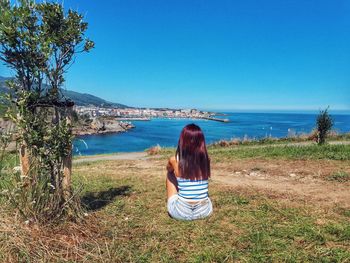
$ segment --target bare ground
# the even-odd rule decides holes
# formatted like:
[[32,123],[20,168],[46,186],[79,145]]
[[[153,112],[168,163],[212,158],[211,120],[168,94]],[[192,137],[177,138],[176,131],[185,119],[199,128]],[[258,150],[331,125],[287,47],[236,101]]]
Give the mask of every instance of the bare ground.
[[[328,176],[340,171],[350,174],[350,163],[346,161],[316,160],[275,160],[253,159],[243,159],[214,163],[212,165],[212,179],[214,183],[227,186],[233,189],[242,190],[254,193],[260,193],[282,201],[293,201],[313,204],[319,206],[329,206],[338,205],[344,207],[350,207],[350,182],[336,182],[326,180]],[[162,174],[162,169],[165,169],[165,161],[160,159],[155,156],[151,157],[142,152],[140,153],[130,153],[101,156],[86,157],[73,161],[77,163],[89,161],[124,160],[132,161],[134,167],[139,169],[150,170],[155,169],[158,176]]]
[[144,160],[149,158],[146,152],[132,152],[128,153],[122,153],[118,154],[104,155],[88,156],[80,157],[77,159],[73,160],[73,163],[81,163],[86,162],[101,161],[120,160]]
[[350,174],[350,163],[346,162],[321,160],[299,160],[295,161],[283,160],[267,160],[251,159],[249,160],[239,160],[228,163],[222,163],[214,164],[212,169],[213,177],[213,181],[222,184],[231,186],[235,188],[245,188],[245,190],[262,192],[268,195],[273,195],[278,199],[286,199],[311,203],[321,206],[327,205],[340,205],[344,207],[350,207],[350,182],[331,182],[325,179],[336,172],[343,171]]

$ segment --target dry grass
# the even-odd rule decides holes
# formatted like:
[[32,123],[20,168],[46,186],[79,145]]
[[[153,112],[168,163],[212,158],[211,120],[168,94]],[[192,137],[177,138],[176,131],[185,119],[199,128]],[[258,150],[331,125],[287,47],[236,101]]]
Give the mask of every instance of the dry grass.
[[103,258],[101,246],[103,245],[103,241],[106,240],[103,236],[103,231],[99,223],[101,219],[92,214],[87,218],[79,223],[66,222],[59,225],[50,225],[42,226],[30,224],[18,218],[12,218],[12,214],[8,212],[3,212],[0,221],[0,261],[5,262],[44,262],[59,261],[72,262],[84,260],[84,259],[99,260]]
[[216,179],[222,176],[229,176],[233,172],[242,171],[270,174],[270,178],[275,179],[285,184],[293,185],[297,181],[288,179],[291,171],[303,176],[300,182],[313,183],[305,180],[318,168],[321,172],[320,180],[335,187],[345,187],[344,183],[325,181],[324,177],[342,169],[349,172],[349,161],[320,160],[248,159],[233,158],[223,161],[213,157],[213,177],[210,187],[210,194],[214,204],[214,214],[208,219],[192,222],[181,222],[173,220],[167,215],[165,193],[165,158],[152,158],[147,160],[129,161],[108,161],[77,164],[74,168],[74,183],[86,185],[82,194],[88,215],[80,224],[66,223],[56,226],[38,227],[10,218],[10,213],[3,213],[0,225],[0,260],[10,262],[26,261],[41,262],[226,262],[350,262],[350,207],[344,205],[340,202],[324,203],[280,191],[240,184],[223,183]]
[[150,155],[156,155],[160,153],[162,149],[160,145],[157,145],[152,147],[148,149],[147,148],[147,153]]

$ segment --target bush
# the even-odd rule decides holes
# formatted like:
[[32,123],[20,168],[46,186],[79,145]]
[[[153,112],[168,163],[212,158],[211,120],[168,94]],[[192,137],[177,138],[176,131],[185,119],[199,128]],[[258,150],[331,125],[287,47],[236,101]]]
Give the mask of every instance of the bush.
[[8,148],[13,138],[13,134],[14,128],[13,124],[10,122],[5,123],[0,121],[0,180],[1,180],[4,174],[4,170],[8,169],[9,163],[10,163],[9,158],[10,155],[8,151]]
[[160,145],[155,145],[157,146],[154,146],[148,149],[147,152],[149,155],[155,155],[160,153],[162,149]]
[[320,112],[320,113],[317,118],[316,124],[317,124],[318,139],[317,141],[319,145],[324,144],[327,136],[331,130],[331,129],[333,126],[333,120],[331,116],[330,116],[328,112],[328,108],[325,110]]

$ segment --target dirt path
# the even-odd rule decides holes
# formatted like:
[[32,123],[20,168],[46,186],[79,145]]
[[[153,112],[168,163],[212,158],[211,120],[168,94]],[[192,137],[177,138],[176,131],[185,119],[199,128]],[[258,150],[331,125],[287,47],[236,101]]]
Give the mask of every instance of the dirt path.
[[150,158],[147,154],[146,152],[132,152],[130,153],[125,153],[106,155],[88,156],[75,159],[73,161],[74,164],[86,162],[97,161],[119,160],[145,160],[149,158]]
[[263,193],[267,195],[274,196],[279,199],[285,199],[306,202],[311,202],[320,206],[329,205],[338,205],[346,207],[350,207],[350,182],[339,182],[327,180],[327,177],[337,172],[342,171],[350,173],[350,163],[331,161],[318,161],[302,160],[296,161],[274,160],[240,160],[229,164],[218,164],[217,167],[213,167],[213,181],[225,185],[240,189],[244,188],[250,191],[255,191]]
[[219,176],[215,177],[214,181],[223,184],[241,188],[246,188],[259,191],[269,195],[278,195],[279,198],[284,198],[308,202],[309,201],[318,203],[320,205],[331,205],[336,204],[347,207],[350,207],[350,188],[349,184],[345,185],[333,184],[319,180],[303,180],[283,178],[269,178],[265,177],[254,178],[255,176],[244,175],[240,177],[235,176]]

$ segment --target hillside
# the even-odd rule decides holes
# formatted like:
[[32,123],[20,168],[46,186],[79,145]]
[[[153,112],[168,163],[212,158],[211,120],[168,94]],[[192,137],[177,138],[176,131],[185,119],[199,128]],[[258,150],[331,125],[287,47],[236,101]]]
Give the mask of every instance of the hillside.
[[[89,94],[85,93],[81,93],[69,90],[62,89],[62,93],[64,97],[68,98],[74,101],[76,105],[81,106],[87,106],[91,105],[96,106],[112,107],[119,108],[124,108],[128,107],[128,106],[118,103],[110,102],[96,96]],[[11,78],[9,78],[4,77],[0,76],[0,93],[5,93],[9,92],[9,90],[6,86],[5,82]]]

